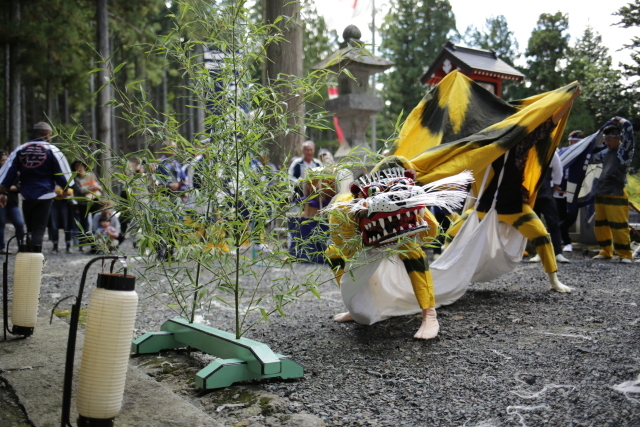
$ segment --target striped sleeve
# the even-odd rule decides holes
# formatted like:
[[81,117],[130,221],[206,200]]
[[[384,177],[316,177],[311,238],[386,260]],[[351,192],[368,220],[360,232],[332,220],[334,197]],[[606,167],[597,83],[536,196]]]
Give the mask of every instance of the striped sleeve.
[[51,144],[47,144],[46,148],[50,150],[53,156],[54,160],[54,179],[58,185],[62,188],[66,188],[69,184],[72,176],[70,168],[68,163],[63,153],[55,146]]
[[622,125],[622,140],[621,144],[618,149],[617,156],[619,160],[622,165],[629,166],[633,157],[634,153],[634,136],[633,127],[630,121],[626,120]]

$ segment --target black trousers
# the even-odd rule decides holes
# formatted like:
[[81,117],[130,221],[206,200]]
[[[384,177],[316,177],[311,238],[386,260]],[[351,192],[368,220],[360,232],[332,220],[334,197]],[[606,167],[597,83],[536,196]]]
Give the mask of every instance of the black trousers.
[[44,234],[47,227],[53,199],[36,199],[34,200],[23,200],[23,215],[28,235],[27,236],[27,244],[37,245],[42,246]]
[[[93,214],[92,210],[96,209],[97,204],[78,204],[73,207],[74,215],[73,213],[74,221],[74,238],[79,242],[77,243],[83,244],[87,242],[84,236],[91,234],[92,220]],[[75,225],[76,220],[80,224],[80,229],[76,223]]]
[[562,253],[560,226],[560,221],[558,215],[555,199],[553,197],[549,199],[545,198],[537,198],[535,203],[534,212],[540,217],[544,217],[547,230],[549,233],[554,250],[555,255]]
[[48,228],[49,240],[55,244],[58,244],[59,236],[59,229],[63,229],[65,233],[65,242],[70,245],[72,236],[72,232],[74,223],[72,210],[73,206],[68,200],[56,200],[54,199],[52,203],[51,209],[49,217]]
[[569,228],[576,222],[579,212],[579,209],[574,212],[567,212],[567,198],[557,198],[556,201],[558,213],[560,220],[560,229],[562,241],[562,244],[565,245],[571,244],[571,240],[569,232]]

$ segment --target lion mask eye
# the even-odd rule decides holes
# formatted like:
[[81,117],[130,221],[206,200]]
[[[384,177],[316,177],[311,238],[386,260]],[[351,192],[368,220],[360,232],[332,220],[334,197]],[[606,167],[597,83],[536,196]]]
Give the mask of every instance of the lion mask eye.
[[380,186],[374,185],[375,186],[371,186],[366,189],[366,193],[367,197],[371,197],[381,192],[382,192],[382,188]]

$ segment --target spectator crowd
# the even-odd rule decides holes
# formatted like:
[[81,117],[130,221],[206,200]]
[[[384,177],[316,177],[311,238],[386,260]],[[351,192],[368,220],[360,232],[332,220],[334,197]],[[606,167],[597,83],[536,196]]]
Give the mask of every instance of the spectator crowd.
[[[8,221],[13,225],[18,243],[31,245],[41,250],[46,232],[51,243],[51,253],[57,253],[61,250],[60,233],[61,229],[66,253],[88,251],[94,253],[100,248],[107,251],[115,250],[125,239],[127,231],[135,230],[136,225],[115,211],[103,198],[104,190],[99,180],[82,159],[75,159],[69,164],[62,152],[52,142],[52,128],[47,122],[35,123],[32,139],[11,152],[0,151],[0,254],[12,253],[6,242],[5,227]],[[594,151],[591,162],[602,164],[602,173],[595,187],[595,232],[601,250],[595,259],[611,259],[616,252],[622,262],[632,262],[628,217],[628,197],[625,189],[627,168],[634,149],[633,132],[630,122],[623,118],[615,117],[602,128],[604,144]],[[302,146],[302,156],[293,158],[287,171],[293,190],[292,199],[299,202],[305,209],[291,212],[304,217],[312,217],[329,202],[335,193],[340,191],[343,171],[336,169],[332,155],[327,149],[321,149],[316,159],[314,141],[305,141]],[[567,175],[558,155],[569,147],[564,147],[555,153],[536,199],[535,212],[545,220],[557,262],[571,262],[562,254],[574,250],[569,230],[577,218],[577,209],[569,210],[566,199]],[[193,203],[186,191],[202,185],[196,172],[198,163],[203,161],[201,154],[184,166],[178,161],[175,144],[168,144],[155,164],[150,181],[157,187],[179,195],[187,208]],[[263,180],[278,169],[264,156],[257,156],[250,161],[251,169]],[[337,178],[318,186],[312,177],[315,170],[319,173],[335,172]],[[575,144],[585,139],[585,134],[579,130],[569,133],[568,146]],[[129,164],[128,175],[142,172],[142,164],[138,159]],[[444,226],[447,222],[447,212],[434,212],[440,215],[439,222]],[[270,250],[261,242],[253,242],[260,251]],[[540,255],[534,255],[529,262],[541,262]],[[127,198],[127,192],[122,190],[120,197]],[[439,246],[435,250],[436,258],[440,252]]]

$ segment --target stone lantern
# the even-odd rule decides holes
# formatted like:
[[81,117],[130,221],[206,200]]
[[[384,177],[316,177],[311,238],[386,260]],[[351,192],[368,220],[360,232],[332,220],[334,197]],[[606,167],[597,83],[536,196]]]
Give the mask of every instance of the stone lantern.
[[[364,47],[360,40],[361,34],[360,30],[354,25],[349,25],[343,32],[344,41],[340,45],[340,49],[312,68],[315,69],[327,69],[339,73],[338,80],[338,97],[325,102],[325,108],[339,118],[339,122],[344,134],[344,141],[335,154],[336,158],[344,157],[355,147],[370,149],[365,135],[366,129],[370,122],[370,117],[383,109],[383,102],[381,98],[371,94],[369,82],[371,75],[381,72],[391,67],[394,63],[383,58],[371,55]],[[339,72],[346,69],[353,75],[354,79],[345,74]]]

